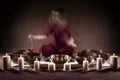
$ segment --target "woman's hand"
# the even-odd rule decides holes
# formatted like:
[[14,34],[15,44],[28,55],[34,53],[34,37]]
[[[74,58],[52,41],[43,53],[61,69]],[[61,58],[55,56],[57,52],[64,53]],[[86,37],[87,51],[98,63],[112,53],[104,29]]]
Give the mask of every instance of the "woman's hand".
[[77,47],[78,46],[74,43],[67,43],[68,45],[73,47]]
[[74,43],[74,39],[71,37],[67,42],[68,45],[73,47],[77,47],[78,46]]
[[34,35],[31,34],[29,35],[28,36],[29,39],[34,39]]

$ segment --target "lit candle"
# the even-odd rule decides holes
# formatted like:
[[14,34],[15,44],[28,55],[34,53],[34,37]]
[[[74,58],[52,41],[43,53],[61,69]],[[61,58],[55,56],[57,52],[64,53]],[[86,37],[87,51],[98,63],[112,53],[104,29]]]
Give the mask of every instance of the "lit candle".
[[5,56],[3,56],[3,69],[5,70],[9,70],[11,67],[11,58],[8,54],[7,52]]
[[34,62],[34,69],[35,71],[39,71],[40,69],[40,63],[37,57],[36,60]]
[[83,63],[83,69],[84,71],[88,71],[88,69],[89,67],[87,58],[84,58]]
[[112,56],[110,56],[110,64],[111,68],[116,69],[118,68],[118,56],[114,55],[116,54],[114,52]]
[[19,70],[24,70],[24,59],[21,54],[19,58],[18,58]]
[[72,64],[68,63],[68,60],[65,64],[64,62],[63,69],[65,71],[71,71],[71,65]]
[[100,54],[97,58],[96,69],[99,71],[103,70],[102,69],[102,59]]
[[51,71],[55,71],[56,70],[56,66],[54,62],[53,63],[51,59],[50,58],[51,61],[48,65],[48,70]]

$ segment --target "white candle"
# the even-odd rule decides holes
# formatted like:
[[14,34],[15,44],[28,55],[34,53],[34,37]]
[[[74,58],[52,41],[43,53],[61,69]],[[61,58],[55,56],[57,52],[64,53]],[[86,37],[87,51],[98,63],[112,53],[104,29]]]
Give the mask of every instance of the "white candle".
[[6,70],[10,69],[11,67],[11,58],[8,54],[7,52],[5,56],[3,56],[3,69]]
[[97,57],[96,69],[99,71],[103,70],[102,69],[102,59],[100,54],[99,57]]
[[110,56],[110,67],[114,69],[117,69],[118,67],[118,56],[114,55],[116,54],[114,52],[112,56]]
[[40,69],[40,62],[37,57],[36,60],[34,62],[34,69],[35,71],[39,71]]
[[18,58],[19,70],[24,70],[24,59],[21,54],[19,58]]
[[71,71],[71,65],[72,64],[68,63],[68,60],[65,64],[64,62],[63,69],[65,71]]
[[87,58],[84,58],[83,63],[83,69],[84,71],[88,71],[89,67]]
[[52,59],[51,61],[48,65],[48,70],[51,71],[56,71],[56,66],[54,62],[52,62]]

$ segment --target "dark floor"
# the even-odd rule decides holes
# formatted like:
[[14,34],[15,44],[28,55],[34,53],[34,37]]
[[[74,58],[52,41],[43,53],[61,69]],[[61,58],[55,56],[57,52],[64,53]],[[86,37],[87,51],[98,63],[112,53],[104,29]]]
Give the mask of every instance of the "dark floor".
[[[120,69],[119,69],[116,71],[115,71],[108,69],[104,70],[100,72],[93,70],[86,72],[79,71],[65,72],[60,71],[54,72],[41,71],[37,72],[29,71],[25,70],[27,71],[22,71],[22,72],[14,70],[6,71],[5,71],[1,69],[0,72],[0,80],[120,80]],[[4,55],[1,55],[0,60],[0,68],[2,68],[2,56]]]

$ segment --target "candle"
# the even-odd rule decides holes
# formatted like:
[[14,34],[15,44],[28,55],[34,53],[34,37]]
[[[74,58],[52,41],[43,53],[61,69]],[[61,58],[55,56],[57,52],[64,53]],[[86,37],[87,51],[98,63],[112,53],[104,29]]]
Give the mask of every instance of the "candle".
[[48,70],[51,71],[55,71],[56,70],[56,66],[54,62],[53,63],[51,59],[50,58],[51,61],[48,65]]
[[7,52],[5,56],[3,56],[3,69],[5,70],[9,70],[11,67],[11,58],[8,54]]
[[89,65],[88,67],[88,62],[87,58],[84,58],[83,63],[83,69],[84,71],[88,71]]
[[35,71],[39,71],[40,69],[40,61],[39,63],[38,58],[36,58],[36,60],[34,62],[34,69]]
[[114,52],[112,56],[110,56],[110,67],[114,69],[117,69],[118,67],[118,56],[114,55],[116,54]]
[[65,71],[71,71],[71,65],[72,64],[68,63],[68,60],[65,64],[64,62],[63,69]]
[[24,70],[24,59],[21,54],[19,58],[18,58],[19,70]]
[[103,70],[102,69],[102,59],[100,54],[97,58],[96,69],[99,71]]

